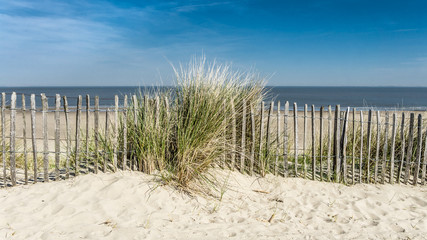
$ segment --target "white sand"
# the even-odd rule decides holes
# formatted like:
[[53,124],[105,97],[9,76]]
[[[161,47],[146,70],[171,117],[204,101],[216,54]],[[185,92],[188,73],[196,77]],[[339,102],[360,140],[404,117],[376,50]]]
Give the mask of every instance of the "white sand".
[[[301,179],[286,179],[269,176],[263,179],[231,173],[227,181],[228,187],[221,202],[209,197],[191,197],[166,186],[161,186],[151,191],[156,185],[151,176],[136,172],[121,172],[112,174],[87,175],[64,181],[22,186],[0,190],[0,239],[222,239],[226,238],[243,239],[427,239],[427,187],[419,187],[392,185],[359,185],[348,187],[343,185],[317,182]],[[228,172],[220,172],[224,178]]]

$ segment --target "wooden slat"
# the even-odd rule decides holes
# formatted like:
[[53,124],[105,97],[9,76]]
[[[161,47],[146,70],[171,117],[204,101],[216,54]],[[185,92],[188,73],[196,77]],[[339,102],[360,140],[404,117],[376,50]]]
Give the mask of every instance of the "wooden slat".
[[340,148],[340,134],[339,134],[341,129],[340,125],[341,119],[340,113],[341,113],[340,109],[340,105],[336,105],[335,114],[335,125],[334,132],[335,130],[334,139],[334,145],[335,149],[334,153],[335,163],[335,182],[339,182],[340,180],[341,167]]
[[372,110],[369,110],[368,114],[368,118],[367,135],[367,153],[366,172],[366,182],[369,183],[370,181],[370,169],[371,151],[371,141],[372,123]]
[[274,101],[271,101],[270,106],[268,113],[267,121],[266,138],[266,150],[265,154],[266,160],[265,164],[267,168],[267,170],[268,172],[270,168],[269,164],[271,145],[270,147],[271,139],[271,122],[274,105]]
[[68,179],[69,177],[70,167],[70,163],[71,143],[71,126],[69,120],[69,114],[67,97],[65,96],[63,96],[63,102],[65,118],[66,130],[66,167],[65,165],[66,176],[64,176]]
[[[226,167],[227,157],[228,148],[227,145],[228,141],[227,136],[227,129],[228,125],[227,120],[227,115],[229,114],[225,114],[223,121],[223,142],[224,140],[223,147],[222,164],[221,164],[223,169],[227,168]],[[223,111],[225,112],[227,111],[226,100],[224,100],[223,105]],[[253,164],[252,166],[252,171],[253,169]],[[254,140],[251,142],[255,142]]]
[[119,131],[118,126],[119,122],[118,111],[119,100],[118,95],[115,95],[115,99],[114,118],[114,126],[113,149],[113,165],[114,171],[117,171],[118,155],[118,137]]
[[288,121],[289,113],[289,103],[287,100],[285,104],[284,123],[284,136],[283,153],[284,157],[283,158],[283,167],[284,169],[283,176],[286,177],[288,176],[288,160],[289,142]]
[[36,108],[35,95],[33,94],[32,93],[30,98],[31,104],[31,128],[32,140],[33,160],[33,161],[34,181],[32,182],[37,183],[38,179],[38,172],[37,167],[38,169],[37,158],[37,152],[36,133]]
[[413,146],[414,125],[414,121],[415,116],[414,113],[411,113],[410,116],[410,122],[408,140],[408,146],[406,155],[405,174],[404,183],[407,184],[409,180],[410,177],[412,156]]
[[421,184],[421,185],[425,185],[426,179],[426,173],[427,157],[427,135],[426,133],[425,143],[424,154],[422,166]]
[[48,108],[48,102],[46,97],[44,93],[41,94],[42,106],[42,115],[43,127],[42,131],[43,139],[43,156],[44,156],[43,160],[44,166],[43,164],[44,170],[44,181],[47,182],[49,181],[49,157],[48,136]]
[[312,180],[315,180],[316,170],[316,151],[315,134],[315,130],[316,132],[315,125],[315,106],[313,105],[312,104],[311,109],[312,131],[312,167]]
[[398,169],[397,179],[397,183],[400,183],[401,176],[403,168],[403,164],[405,159],[405,136],[404,132],[405,126],[405,114],[406,113],[402,112],[401,126],[400,130],[401,148],[401,156],[400,163]]
[[89,173],[89,160],[91,156],[90,157],[89,146],[89,135],[90,135],[89,131],[90,113],[91,109],[90,108],[90,96],[88,93],[86,96],[86,114],[85,135],[85,164],[86,172]]
[[95,117],[94,136],[94,142],[95,146],[94,155],[94,173],[96,174],[98,173],[99,151],[99,96],[95,96]]
[[352,150],[352,164],[351,168],[352,176],[352,184],[355,184],[355,164],[356,146],[356,112],[356,108],[353,108],[352,115],[352,127],[353,133]]
[[6,188],[7,184],[7,176],[6,167],[7,169],[6,162],[6,150],[5,123],[5,117],[6,99],[6,95],[3,91],[2,96],[1,117],[1,122],[2,140],[2,156],[3,174],[3,179],[4,185]]
[[251,124],[251,130],[252,134],[251,143],[252,141],[251,150],[251,156],[250,171],[250,175],[253,175],[255,158],[255,140],[256,134],[255,136],[256,131],[255,126],[256,128],[255,118],[252,103],[250,106]]
[[16,186],[16,153],[15,148],[16,144],[15,139],[16,141],[16,94],[14,91],[11,95],[11,99],[10,122],[10,139],[9,143],[10,157],[10,175],[12,186]]
[[[110,110],[108,107],[106,111],[105,122],[105,138],[107,142],[107,139],[110,139],[109,132],[109,116]],[[104,152],[103,167],[103,171],[104,173],[107,172],[107,161],[109,160],[109,156],[108,151],[107,144],[105,141],[104,145]]]
[[294,114],[294,172],[296,178],[298,175],[298,115],[297,104],[298,103],[294,102],[294,110],[293,108]]
[[306,160],[307,156],[306,152],[307,138],[308,127],[307,124],[308,106],[306,103],[304,106],[304,115],[303,120],[304,118],[303,141],[303,177],[306,178],[307,172]]
[[350,109],[351,108],[347,107],[347,111],[345,112],[345,116],[343,124],[342,139],[343,137],[342,150],[342,158],[343,176],[343,180],[344,184],[347,184],[348,169],[347,164],[347,133],[349,118]]
[[76,120],[76,124],[75,141],[76,139],[75,148],[75,160],[74,164],[75,170],[75,174],[76,176],[79,175],[80,161],[80,130],[81,116],[80,118],[81,113],[82,103],[82,98],[80,94],[78,97],[77,105]]
[[128,103],[128,99],[127,95],[124,95],[124,99],[123,108],[124,108],[123,113],[123,140],[122,159],[122,170],[126,170],[127,168],[127,156],[128,152],[127,147],[127,130],[128,132],[127,125],[127,113]]
[[[137,129],[138,123],[138,112],[137,114],[138,105],[137,96],[133,94],[132,99],[133,110],[134,128],[134,134],[136,134],[138,127]],[[134,170],[134,167],[137,165],[142,167],[142,159],[141,159],[138,161],[135,150],[136,151],[135,147],[133,147],[132,152],[132,158],[131,169]],[[157,119],[156,121],[158,121]]]
[[277,119],[276,144],[275,165],[274,174],[276,175],[278,174],[279,162],[280,143],[280,136],[281,130],[280,126],[281,122],[280,117],[280,101],[278,101],[277,106]]
[[264,171],[264,167],[263,160],[264,162],[263,155],[263,148],[264,130],[264,120],[263,122],[264,114],[264,102],[261,103],[260,122],[260,127],[259,146],[259,151],[258,155],[259,159],[258,160],[260,168],[260,172],[262,176],[266,173]]
[[359,163],[359,183],[362,183],[363,175],[363,150],[364,142],[363,144],[364,134],[364,122],[363,111],[360,111],[360,149],[359,158],[360,156]]
[[323,144],[323,116],[324,108],[325,107],[321,106],[320,111],[319,118],[320,116],[319,127],[320,127],[319,132],[319,144],[320,148],[319,161],[320,179],[320,181],[323,181]]
[[61,99],[59,94],[56,94],[55,99],[55,180],[59,180],[60,176],[60,128],[60,111]]
[[[169,142],[170,141],[169,136],[170,135],[169,132],[171,128],[170,125],[170,120],[171,122],[170,115],[169,99],[165,96],[164,98],[164,102],[166,110],[165,122],[166,138],[166,143],[165,154],[166,158],[170,157],[168,155],[170,145]],[[159,164],[159,171],[162,171],[165,167],[162,161]],[[141,167],[138,171],[142,171],[142,160],[138,161],[141,163]]]
[[378,165],[379,161],[380,145],[381,125],[380,127],[381,121],[380,113],[381,112],[377,111],[377,124],[376,147],[376,151],[374,173],[374,183],[377,183],[378,181]]
[[24,180],[25,184],[28,184],[28,161],[27,156],[28,158],[27,149],[27,137],[26,130],[27,126],[26,119],[26,109],[25,94],[22,94],[21,96],[22,104],[22,108],[23,126],[23,148],[24,166]]
[[395,154],[396,136],[396,113],[393,113],[392,126],[392,138],[391,153],[390,164],[389,183],[392,184],[394,183],[394,168]]
[[327,159],[327,181],[331,181],[331,161],[332,143],[332,110],[331,105],[328,105],[328,140]]
[[420,113],[418,116],[418,125],[417,144],[416,162],[415,166],[414,175],[413,185],[417,185],[418,183],[418,179],[420,168],[421,159],[422,149],[422,116]]
[[385,183],[386,171],[386,163],[388,155],[388,137],[389,129],[388,131],[389,125],[389,112],[385,112],[385,122],[384,127],[385,129],[383,151],[383,156],[381,168],[381,183],[383,184]]
[[245,169],[245,160],[246,150],[245,146],[246,142],[246,102],[247,101],[243,100],[242,107],[242,124],[241,141],[240,160],[240,172],[243,173]]
[[234,100],[233,100],[229,103],[231,103],[231,118],[232,127],[232,140],[231,138],[232,143],[231,162],[231,166],[230,166],[233,171],[236,166],[235,163],[236,158],[237,146],[237,138],[236,134],[237,134],[236,114],[234,102]]

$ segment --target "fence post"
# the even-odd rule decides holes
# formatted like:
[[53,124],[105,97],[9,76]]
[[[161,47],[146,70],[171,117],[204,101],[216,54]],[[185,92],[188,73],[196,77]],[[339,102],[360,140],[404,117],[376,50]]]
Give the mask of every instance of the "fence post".
[[[226,150],[228,150],[227,145],[227,129],[228,125],[227,121],[227,117],[225,114],[223,121],[223,142],[224,140],[223,146],[222,163],[222,168],[225,169],[226,167],[227,154]],[[226,100],[224,100],[223,105],[223,111],[226,112],[227,110]],[[251,110],[252,112],[252,107]],[[254,140],[253,141],[254,143]]]
[[304,122],[304,128],[303,133],[304,131],[303,142],[303,177],[306,178],[307,172],[306,162],[307,160],[306,150],[307,138],[307,133],[308,129],[307,124],[308,106],[306,103],[304,106],[304,118],[303,116]]
[[262,100],[261,107],[260,124],[260,128],[259,145],[259,159],[258,159],[260,167],[260,172],[263,177],[265,173],[264,171],[264,167],[263,160],[264,162],[262,151],[263,151],[263,147],[264,129],[264,120],[263,122],[264,114],[264,103]]
[[316,152],[315,135],[315,106],[313,105],[311,106],[312,118],[312,180],[315,180],[316,170],[316,158],[315,154]]
[[246,138],[245,140],[246,134],[246,100],[243,100],[242,111],[242,133],[241,142],[240,167],[240,172],[242,173],[244,172],[245,160],[245,148]]
[[16,154],[15,150],[16,130],[16,94],[14,91],[11,96],[11,101],[10,122],[10,169],[12,187],[16,185]]
[[356,128],[355,130],[356,124],[355,126],[356,119],[355,121],[356,113],[356,108],[353,108],[352,115],[352,119],[353,127],[352,125],[353,130],[353,134],[352,151],[352,184],[355,184],[355,155],[356,137]]
[[363,173],[363,140],[364,134],[363,136],[364,130],[364,123],[363,112],[361,109],[360,114],[360,151],[359,168],[359,183],[362,183]]
[[393,113],[392,128],[392,140],[391,153],[390,168],[389,183],[392,184],[394,183],[394,170],[395,152],[396,134],[396,113]]
[[113,147],[113,164],[114,172],[117,171],[118,155],[118,132],[119,134],[118,123],[119,123],[118,112],[119,102],[118,95],[115,95],[115,99],[114,118],[114,137],[113,142],[114,140]]
[[23,125],[23,147],[24,165],[24,172],[25,184],[28,184],[28,167],[27,152],[27,148],[26,129],[27,125],[26,120],[26,109],[25,96],[26,95],[22,94],[22,107]]
[[389,112],[386,112],[385,115],[385,131],[384,142],[383,159],[381,169],[381,183],[384,184],[385,182],[386,168],[386,164],[388,149],[388,137],[389,119]]
[[250,105],[251,119],[251,125],[252,137],[251,156],[250,171],[250,175],[253,175],[254,166],[255,156],[255,140],[256,136],[255,133],[256,131],[255,126],[256,126],[255,122],[255,118],[252,104]]
[[368,146],[367,155],[366,174],[366,178],[367,176],[366,182],[369,183],[370,181],[370,169],[371,151],[371,143],[372,119],[372,110],[370,109],[368,113],[368,121],[367,138],[367,142]]
[[109,156],[108,155],[107,143],[107,139],[110,139],[109,132],[109,113],[110,109],[108,107],[106,111],[105,124],[105,137],[104,150],[103,171],[104,173],[107,172],[107,161]]
[[[132,96],[133,106],[133,111],[134,125],[134,129],[133,134],[136,134],[137,130],[138,123],[137,114],[138,116],[137,111],[138,103],[136,95],[134,95]],[[134,170],[134,166],[136,165],[141,166],[141,170],[142,168],[142,159],[138,159],[140,160],[138,161],[136,154],[135,146],[133,146],[132,153],[133,156],[131,165],[131,169]],[[159,120],[156,119],[156,125]],[[157,97],[156,100],[157,101]],[[159,103],[155,103],[157,104]]]
[[331,164],[332,140],[332,110],[331,105],[328,105],[328,141],[327,160],[327,181],[331,181]]
[[403,168],[403,164],[405,159],[405,138],[404,134],[405,120],[405,114],[406,113],[402,112],[401,127],[400,131],[401,143],[401,157],[399,167],[398,166],[397,183],[401,184],[400,183],[400,181]]
[[425,185],[426,177],[426,173],[427,157],[427,133],[426,136],[425,141],[424,156],[422,166],[422,174],[421,185]]
[[283,176],[286,177],[288,176],[288,152],[289,148],[288,144],[289,140],[288,125],[289,105],[289,103],[287,100],[285,104],[284,123],[284,140],[283,151],[284,156],[283,163],[284,171]]
[[321,106],[320,111],[319,118],[320,116],[320,121],[319,126],[320,124],[320,130],[319,135],[320,133],[319,142],[320,148],[319,161],[320,159],[319,163],[320,177],[320,181],[323,181],[323,145],[323,116],[324,108],[325,107]]
[[48,138],[48,103],[47,98],[44,93],[41,94],[42,105],[42,109],[43,129],[43,141],[44,149],[43,147],[44,155],[44,181],[47,182],[49,181],[49,157]]
[[5,187],[7,186],[7,182],[6,163],[6,152],[5,133],[5,115],[6,99],[6,95],[3,91],[2,96],[1,117],[1,122],[2,140],[2,153],[3,171],[3,177],[4,185]]
[[420,113],[418,116],[418,134],[417,139],[418,137],[417,143],[418,141],[417,148],[417,156],[415,168],[414,175],[413,185],[415,186],[417,185],[420,167],[421,158],[422,150],[422,116]]
[[231,168],[233,171],[236,165],[235,164],[235,163],[237,147],[236,138],[237,140],[236,133],[236,115],[235,110],[234,99],[232,99],[230,103],[231,103],[231,114],[232,120],[231,118],[232,124],[232,144],[231,163]]
[[60,176],[60,171],[59,167],[60,161],[60,108],[61,102],[60,95],[58,94],[56,94],[55,105],[55,180],[58,180]]
[[280,101],[278,101],[277,106],[277,128],[276,145],[276,154],[275,167],[274,174],[276,175],[278,174],[279,162],[280,143],[280,131],[281,133],[280,124],[281,124],[280,117]]
[[269,164],[267,164],[269,161],[270,155],[270,151],[271,133],[271,119],[273,111],[274,105],[274,101],[271,101],[270,106],[268,113],[267,120],[266,138],[266,152],[265,154],[266,160],[265,164],[268,172],[270,169],[270,168]]
[[32,140],[33,160],[34,181],[34,183],[37,183],[38,179],[38,174],[37,170],[38,166],[37,161],[37,153],[36,134],[36,108],[35,95],[33,94],[32,93],[30,98],[31,104],[31,126]]
[[63,101],[65,118],[66,126],[66,176],[67,180],[69,178],[70,166],[70,161],[71,143],[71,129],[69,121],[69,114],[67,97],[65,96],[63,96]]
[[297,104],[298,103],[294,102],[294,162],[295,166],[294,167],[295,177],[297,177],[298,173],[298,117]]
[[378,164],[379,160],[380,144],[380,139],[381,131],[380,133],[381,128],[380,123],[381,119],[380,118],[380,113],[381,112],[377,111],[377,133],[376,138],[377,142],[376,143],[376,154],[374,168],[374,183],[377,183],[378,177]]
[[85,146],[85,150],[86,150],[85,154],[86,168],[86,172],[89,173],[89,161],[90,157],[89,148],[89,130],[90,112],[90,96],[88,93],[86,96],[86,126],[85,124],[86,129],[85,130],[86,134],[85,139],[86,139]]
[[404,183],[407,184],[409,179],[410,175],[412,156],[413,141],[414,127],[414,113],[412,113],[411,112],[410,117],[409,136],[407,153],[406,154],[405,176]]
[[[127,121],[127,105],[128,99],[127,95],[124,96],[123,113],[123,147],[122,166],[122,170],[126,170],[127,160]],[[149,173],[149,172],[150,171],[146,172]]]
[[95,96],[95,117],[94,136],[95,144],[94,167],[94,171],[96,175],[98,173],[99,149],[99,96]]
[[335,126],[334,130],[335,132],[334,136],[335,152],[334,156],[335,160],[335,181],[338,182],[339,182],[340,178],[340,167],[341,169],[340,162],[340,137],[339,133],[341,128],[340,127],[340,123],[341,119],[340,114],[341,113],[340,109],[340,105],[336,105],[335,114]]
[[342,149],[342,156],[343,156],[342,160],[343,164],[342,163],[343,171],[343,180],[344,184],[347,184],[347,172],[348,174],[347,159],[347,138],[348,122],[350,110],[350,107],[347,107],[347,111],[345,113],[344,123],[342,136],[343,140]]
[[79,159],[80,149],[80,118],[82,102],[82,96],[80,95],[79,94],[77,103],[76,122],[76,131],[75,136],[76,134],[75,141],[76,139],[75,148],[75,175],[77,176],[79,173],[79,165],[80,157]]

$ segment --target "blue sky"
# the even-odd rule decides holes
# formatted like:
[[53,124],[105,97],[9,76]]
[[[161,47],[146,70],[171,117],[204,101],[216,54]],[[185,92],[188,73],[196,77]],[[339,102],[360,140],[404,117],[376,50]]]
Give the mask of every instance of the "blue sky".
[[268,85],[300,86],[427,86],[427,1],[422,0],[400,1],[329,0],[307,1],[116,1],[62,1],[0,0],[0,86],[70,86],[171,85],[173,78],[170,63],[188,62],[194,55],[204,54],[208,59],[231,64],[238,70],[257,70],[263,75],[269,77]]

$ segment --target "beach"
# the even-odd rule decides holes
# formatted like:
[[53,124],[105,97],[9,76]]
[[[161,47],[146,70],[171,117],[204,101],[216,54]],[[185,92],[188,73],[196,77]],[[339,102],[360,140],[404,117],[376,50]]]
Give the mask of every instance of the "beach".
[[155,176],[129,171],[113,173],[89,174],[58,182],[41,183],[0,189],[0,235],[6,239],[256,239],[425,239],[427,224],[427,189],[423,187],[392,185],[359,184],[354,186],[313,181],[297,178],[284,178],[268,175],[264,178],[253,177],[223,170],[216,170],[218,191],[210,190],[211,195],[196,193],[188,194],[170,185],[162,185]]

